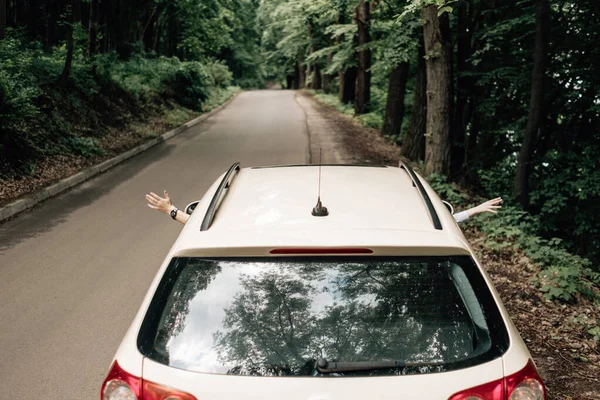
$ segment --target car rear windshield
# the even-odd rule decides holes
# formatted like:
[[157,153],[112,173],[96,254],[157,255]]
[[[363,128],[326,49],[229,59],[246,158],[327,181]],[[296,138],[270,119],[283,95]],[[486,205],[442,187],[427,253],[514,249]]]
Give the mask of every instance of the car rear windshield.
[[185,370],[206,373],[269,376],[362,376],[442,372],[480,364],[501,356],[508,346],[506,328],[488,287],[477,267],[469,257],[357,257],[206,259],[208,258],[173,258],[148,309],[138,339],[139,350],[146,356],[160,363]]

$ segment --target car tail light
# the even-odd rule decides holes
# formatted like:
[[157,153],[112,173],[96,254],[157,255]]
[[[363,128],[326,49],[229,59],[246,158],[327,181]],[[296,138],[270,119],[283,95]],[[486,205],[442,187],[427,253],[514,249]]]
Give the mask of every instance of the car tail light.
[[448,399],[451,400],[504,400],[504,379],[500,379],[495,381],[491,382],[475,387],[465,390],[455,394]]
[[110,371],[101,388],[101,400],[197,400],[194,396],[171,388],[165,387],[149,381],[145,381],[138,377],[133,376],[121,368],[115,360]]
[[546,400],[547,396],[545,387],[531,359],[522,370],[505,378],[462,391],[451,396],[448,400]]
[[547,396],[546,390],[542,380],[539,375],[532,361],[530,360],[525,367],[520,371],[505,378],[506,386],[506,400],[546,400]]
[[152,382],[144,381],[143,384],[143,394],[144,392],[143,400],[197,400],[195,397],[189,394],[166,387],[161,386]]
[[101,388],[101,400],[141,400],[141,386],[142,382],[141,378],[133,376],[121,368],[115,360],[110,371]]

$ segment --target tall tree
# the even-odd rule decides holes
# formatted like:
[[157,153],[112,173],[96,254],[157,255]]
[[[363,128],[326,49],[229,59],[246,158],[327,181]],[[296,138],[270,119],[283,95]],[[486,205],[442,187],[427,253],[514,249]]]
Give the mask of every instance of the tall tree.
[[340,102],[345,104],[349,103],[355,100],[356,88],[357,66],[352,66],[345,69],[339,71],[339,98]]
[[371,75],[371,51],[367,46],[370,42],[370,2],[367,0],[361,0],[357,7],[355,20],[358,27],[358,65],[356,83],[355,114],[363,114],[369,112],[370,103]]
[[405,98],[406,86],[408,78],[409,66],[409,62],[402,62],[394,67],[390,73],[389,79],[388,92],[382,132],[384,135],[395,136],[399,136],[400,133],[405,110]]
[[[310,76],[310,88],[316,90],[321,88],[321,72],[318,59],[308,63],[307,66],[307,75]],[[307,25],[308,35],[310,43],[310,55],[313,55],[318,49],[316,33],[316,28],[314,23],[310,17]]]
[[[326,72],[325,68],[321,68],[321,78],[322,88],[325,93],[330,93],[331,91],[331,86],[332,76]],[[332,62],[333,54],[329,53],[327,56],[326,66],[331,64]]]
[[306,69],[306,65],[304,64],[300,61],[298,61],[298,88],[301,89],[307,88],[306,87],[307,76]]
[[4,37],[4,32],[7,20],[7,5],[6,0],[0,0],[0,39],[1,41]]
[[439,16],[437,5],[427,5],[422,10],[427,79],[427,125],[425,159],[425,174],[438,173],[448,174],[450,165],[451,124],[452,120],[453,98],[452,51],[452,46],[448,13],[443,11]]
[[457,69],[456,76],[457,88],[455,110],[453,118],[453,138],[451,150],[451,172],[454,177],[463,169],[466,159],[467,144],[466,143],[466,130],[470,120],[472,111],[472,102],[471,98],[474,91],[474,84],[473,79],[470,73],[470,66],[468,60],[472,53],[471,45],[473,28],[470,26],[469,15],[469,10],[473,7],[472,0],[464,0],[457,3],[456,43],[457,41],[456,64]]
[[89,9],[90,9],[89,15],[88,34],[88,41],[87,52],[88,56],[92,56],[97,53],[98,22],[99,12],[98,5],[99,7],[99,0],[91,0]]
[[72,66],[73,55],[74,51],[74,36],[73,34],[75,21],[74,18],[74,8],[75,2],[80,0],[69,0],[67,7],[68,19],[69,21],[66,26],[67,28],[67,35],[66,39],[67,47],[67,53],[64,67],[62,72],[57,82],[59,86],[66,87],[69,79]]
[[418,51],[418,58],[415,85],[411,114],[405,137],[402,144],[401,151],[401,155],[413,161],[420,161],[424,159],[425,145],[425,138],[427,115],[427,98],[426,94],[427,86],[427,81],[425,59],[425,53],[422,33],[420,36]]
[[531,164],[533,155],[535,151],[535,145],[538,132],[542,126],[545,114],[544,106],[545,72],[548,61],[549,25],[550,25],[549,10],[549,4],[548,0],[536,0],[536,28],[534,58],[531,86],[531,91],[527,124],[525,130],[521,149],[518,156],[517,167],[514,183],[514,197],[525,207],[529,207],[529,180],[531,172]]
[[[338,75],[339,89],[338,96],[341,103],[345,104],[355,102],[357,70],[357,66],[356,53],[354,49],[354,44],[357,39],[354,29],[345,35],[340,34],[335,37],[337,46],[341,48],[347,47],[348,54],[345,62],[339,63]],[[345,26],[349,28],[347,12],[347,5],[345,1],[338,3],[337,16],[337,23],[340,27]]]

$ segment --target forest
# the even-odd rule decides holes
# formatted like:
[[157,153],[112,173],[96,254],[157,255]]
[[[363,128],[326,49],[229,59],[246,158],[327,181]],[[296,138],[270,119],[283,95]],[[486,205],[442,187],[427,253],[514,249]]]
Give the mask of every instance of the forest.
[[35,172],[36,160],[59,153],[72,153],[94,156],[102,153],[101,140],[110,128],[121,127],[132,119],[142,119],[166,109],[175,109],[177,115],[189,116],[211,107],[233,91],[232,86],[257,87],[262,86],[259,37],[254,25],[256,6],[251,1],[241,0],[220,1],[120,0],[0,0],[0,166],[0,176],[12,177]]
[[499,247],[515,244],[544,269],[537,282],[548,298],[572,301],[581,296],[597,298],[600,275],[600,161],[600,3],[594,0],[206,0],[0,0],[0,177],[8,179],[34,173],[36,160],[62,151],[93,156],[102,150],[97,144],[107,126],[121,124],[123,111],[142,117],[162,107],[178,107],[202,112],[220,93],[233,87],[258,88],[278,83],[284,89],[307,89],[318,99],[356,117],[363,125],[380,130],[382,135],[400,147],[402,156],[416,163],[440,193],[459,205],[466,200],[456,184],[482,196],[505,198],[502,216],[482,228]]

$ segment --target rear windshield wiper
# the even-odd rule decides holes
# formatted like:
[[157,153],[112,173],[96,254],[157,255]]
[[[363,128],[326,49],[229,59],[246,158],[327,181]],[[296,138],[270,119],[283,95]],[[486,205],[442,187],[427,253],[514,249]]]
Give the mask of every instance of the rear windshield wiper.
[[394,360],[382,361],[367,361],[345,362],[329,362],[324,358],[317,358],[317,368],[318,372],[323,373],[348,372],[355,371],[363,371],[384,369],[414,367],[437,366],[445,364],[442,362],[407,362]]

